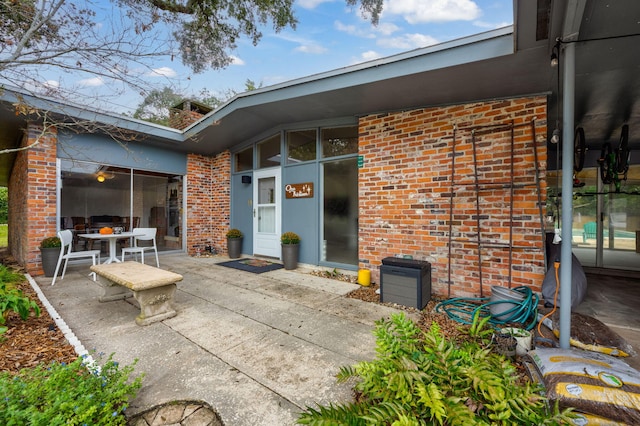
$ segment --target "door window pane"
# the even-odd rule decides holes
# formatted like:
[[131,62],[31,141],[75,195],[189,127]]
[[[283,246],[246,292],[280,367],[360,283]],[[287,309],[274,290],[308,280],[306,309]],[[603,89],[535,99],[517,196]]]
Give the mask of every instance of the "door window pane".
[[286,140],[287,146],[287,164],[293,164],[301,162],[315,160],[316,158],[316,130],[305,130],[303,131],[293,131],[287,132],[287,136]]
[[331,157],[349,154],[354,154],[358,152],[358,129],[355,125],[350,127],[332,128],[321,129],[322,153],[323,158]]
[[258,163],[258,168],[265,168],[272,167],[280,165],[281,161],[280,142],[280,135],[276,135],[272,137],[258,144],[257,143]]
[[275,233],[276,229],[276,213],[275,184],[276,180],[274,176],[267,178],[260,178],[258,181],[258,232],[269,233]]

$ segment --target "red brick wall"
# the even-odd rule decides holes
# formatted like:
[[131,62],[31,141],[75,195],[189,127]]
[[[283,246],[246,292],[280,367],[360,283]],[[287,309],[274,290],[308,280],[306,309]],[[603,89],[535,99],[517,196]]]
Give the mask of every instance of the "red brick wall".
[[220,252],[226,252],[226,239],[225,235],[230,223],[230,202],[231,156],[228,150],[213,157],[209,157],[192,154],[188,155],[187,164],[187,253],[194,255],[197,247],[204,251],[204,246],[211,244]]
[[26,267],[26,271],[34,275],[39,275],[43,274],[39,248],[40,242],[46,237],[55,236],[57,231],[56,220],[56,156],[57,134],[56,129],[50,128],[46,133],[39,125],[29,124],[27,134],[23,140],[22,147],[30,146],[38,141],[36,145],[18,153],[9,182],[9,243],[9,251],[18,262]]
[[[432,263],[432,292],[443,296],[489,296],[491,285],[512,286],[526,285],[539,292],[544,275],[544,247],[538,205],[538,193],[535,183],[534,140],[532,122],[534,118],[542,203],[546,201],[546,97],[534,97],[406,111],[361,117],[359,124],[359,153],[364,159],[364,166],[359,171],[359,249],[360,267],[371,269],[373,281],[379,282],[379,266],[383,257],[405,255]],[[481,250],[482,266],[482,293],[480,287],[473,158],[472,132],[475,136],[478,178],[482,187],[492,189],[480,192],[481,241],[486,243]],[[501,182],[509,184],[511,173],[511,129],[487,127],[514,123],[514,183],[523,185],[514,189],[512,211],[509,187],[496,186]],[[449,282],[449,242],[450,228],[452,237],[451,254],[451,278]],[[452,154],[454,135],[456,147],[455,169]],[[511,240],[511,261],[508,247]]]

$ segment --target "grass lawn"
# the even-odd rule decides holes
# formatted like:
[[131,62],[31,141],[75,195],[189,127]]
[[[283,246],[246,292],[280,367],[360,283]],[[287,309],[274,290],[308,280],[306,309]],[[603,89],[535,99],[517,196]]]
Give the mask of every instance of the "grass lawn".
[[6,224],[0,224],[0,247],[7,247],[8,245],[8,225]]

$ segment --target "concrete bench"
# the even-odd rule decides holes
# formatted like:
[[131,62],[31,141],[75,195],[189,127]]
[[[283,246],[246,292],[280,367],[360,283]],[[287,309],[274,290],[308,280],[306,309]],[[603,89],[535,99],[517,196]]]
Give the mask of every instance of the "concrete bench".
[[133,261],[126,262],[95,265],[90,268],[97,276],[99,282],[103,289],[103,294],[99,297],[99,302],[105,302],[124,299],[133,295],[140,305],[141,312],[136,318],[136,324],[143,326],[176,316],[176,312],[173,308],[173,299],[176,289],[176,283],[183,279],[182,275]]

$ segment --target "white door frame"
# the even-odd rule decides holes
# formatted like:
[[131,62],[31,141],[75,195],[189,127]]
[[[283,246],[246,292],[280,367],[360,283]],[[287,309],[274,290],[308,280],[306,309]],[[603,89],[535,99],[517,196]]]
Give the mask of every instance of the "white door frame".
[[[281,207],[282,203],[281,174],[281,169],[279,167],[262,170],[253,171],[253,254],[277,258],[281,257],[280,235],[281,233]],[[268,196],[264,194],[259,194],[260,184],[260,179],[275,178],[274,186],[272,196]],[[265,232],[260,231],[260,222],[266,218],[271,219],[276,223],[270,223],[267,227],[269,230]],[[264,215],[261,216],[261,211],[272,214],[271,218]],[[262,199],[263,203],[258,202]]]

